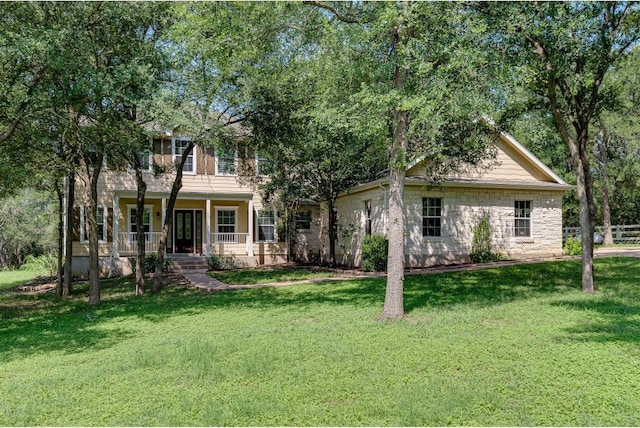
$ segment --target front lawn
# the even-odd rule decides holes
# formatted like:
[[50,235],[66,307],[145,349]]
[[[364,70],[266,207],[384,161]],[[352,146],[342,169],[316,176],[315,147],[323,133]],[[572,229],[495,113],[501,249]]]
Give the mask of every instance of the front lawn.
[[455,273],[407,276],[405,283],[406,320],[382,323],[374,320],[383,307],[385,279],[367,278],[319,284],[213,293],[200,292],[176,284],[157,294],[134,298],[132,278],[103,281],[103,305],[95,307],[86,306],[86,285],[70,300],[59,301],[51,292],[36,296],[0,293],[0,425],[306,425],[397,425],[640,425],[640,264],[637,258],[604,258],[595,260],[597,293],[587,296],[580,291],[580,261],[574,260]]
[[312,279],[333,277],[335,274],[326,270],[309,268],[279,267],[272,267],[270,268],[257,268],[240,270],[207,272],[209,275],[227,284],[241,285],[254,284],[261,284],[285,282],[307,280]]
[[23,285],[28,282],[41,276],[46,274],[46,271],[32,270],[10,270],[6,271],[0,271],[0,291],[9,289],[14,288],[18,286]]

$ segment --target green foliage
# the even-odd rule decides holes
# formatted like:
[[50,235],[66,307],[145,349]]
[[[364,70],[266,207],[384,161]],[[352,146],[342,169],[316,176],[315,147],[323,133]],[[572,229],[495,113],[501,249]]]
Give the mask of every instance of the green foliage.
[[24,189],[15,196],[0,199],[0,267],[14,266],[19,268],[27,255],[37,256],[53,251],[56,245],[56,222],[51,220],[56,218],[57,205],[52,199],[49,193],[39,192],[32,189]]
[[491,242],[491,235],[490,222],[488,217],[481,217],[478,222],[478,223],[473,229],[472,248],[470,258],[472,263],[484,263],[502,260],[501,254],[492,251]]
[[564,254],[571,256],[574,256],[582,254],[582,248],[581,241],[572,237],[567,238],[567,239],[563,248]]
[[237,268],[237,261],[234,255],[220,255],[212,253],[207,259],[209,270],[215,271],[226,270],[232,270]]
[[[144,267],[146,273],[151,273],[155,272],[155,268],[158,256],[157,257],[157,253],[150,253],[145,255]],[[163,260],[163,267],[162,272],[168,272],[170,268],[171,262],[166,256]],[[131,266],[134,277],[135,276],[136,270],[136,257],[130,257],[129,259]]]
[[388,245],[388,239],[383,235],[379,234],[365,235],[362,246],[362,264],[365,271],[370,271],[379,272],[386,271],[387,267]]
[[46,253],[36,257],[36,256],[30,254],[26,256],[24,263],[20,268],[24,270],[35,271],[45,271],[49,273],[53,277],[57,272],[57,261],[58,263],[57,255],[53,253]]
[[209,294],[175,284],[155,294],[134,297],[134,279],[130,277],[103,281],[101,307],[88,307],[83,300],[88,286],[78,283],[78,293],[62,301],[50,292],[34,295],[0,292],[0,393],[2,397],[1,425],[36,426],[170,426],[339,426],[638,426],[640,411],[637,310],[640,294],[637,284],[640,268],[637,258],[595,259],[599,295],[584,295],[579,291],[580,261],[569,261],[513,266],[469,272],[407,276],[405,280],[406,318],[396,323],[374,323],[383,296],[384,278],[362,278],[326,283]]

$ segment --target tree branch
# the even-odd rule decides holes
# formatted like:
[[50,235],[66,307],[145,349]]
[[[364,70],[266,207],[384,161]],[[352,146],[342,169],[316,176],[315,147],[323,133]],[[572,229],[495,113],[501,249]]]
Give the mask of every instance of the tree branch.
[[364,19],[351,16],[342,13],[336,8],[330,4],[323,1],[310,0],[306,0],[302,3],[311,5],[328,11],[332,13],[336,18],[342,22],[349,23],[367,23],[373,20],[369,18]]

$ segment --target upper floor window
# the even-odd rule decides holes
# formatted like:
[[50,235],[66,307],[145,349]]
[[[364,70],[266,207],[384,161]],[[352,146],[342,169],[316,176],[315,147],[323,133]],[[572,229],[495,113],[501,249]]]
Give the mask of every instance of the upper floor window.
[[221,146],[216,148],[215,157],[216,175],[220,175],[233,176],[237,175],[238,167],[238,153],[236,147],[227,147]]
[[423,199],[423,237],[437,237],[441,236],[442,216],[442,198],[434,198],[428,197]]
[[531,211],[532,201],[515,201],[514,206],[515,210],[514,233],[516,237],[531,237]]
[[256,165],[256,175],[265,175],[269,172],[268,159],[265,153],[260,151],[256,151],[255,161]]
[[[150,144],[146,147],[139,153],[138,158],[140,162],[142,172],[151,172],[153,164],[153,154],[151,142],[148,143]],[[133,171],[134,169],[130,164],[128,170]]]
[[[173,137],[172,140],[172,147],[173,163],[177,165],[182,159],[183,154],[191,141],[187,138],[183,137]],[[183,172],[188,173],[195,173],[195,164],[196,166],[194,150],[190,150],[192,151],[188,154],[183,166]]]

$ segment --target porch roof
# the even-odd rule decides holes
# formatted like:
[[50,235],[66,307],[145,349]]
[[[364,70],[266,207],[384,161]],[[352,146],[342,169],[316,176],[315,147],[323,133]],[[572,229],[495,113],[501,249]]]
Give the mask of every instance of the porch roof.
[[[253,193],[249,192],[219,193],[186,193],[180,192],[178,195],[177,200],[216,200],[242,201],[249,201],[253,199]],[[145,195],[145,199],[168,199],[170,196],[170,192],[147,192]],[[113,194],[118,197],[134,198],[138,197],[135,191],[115,191]]]

